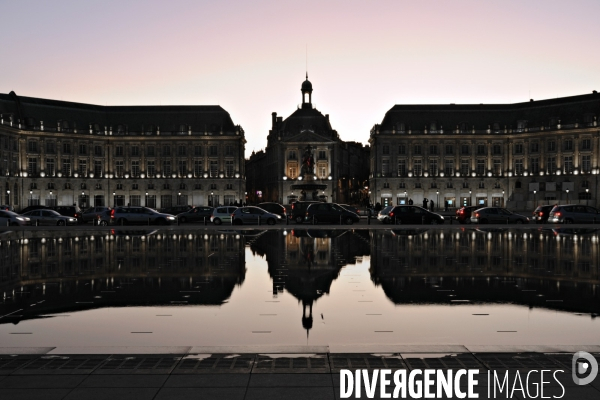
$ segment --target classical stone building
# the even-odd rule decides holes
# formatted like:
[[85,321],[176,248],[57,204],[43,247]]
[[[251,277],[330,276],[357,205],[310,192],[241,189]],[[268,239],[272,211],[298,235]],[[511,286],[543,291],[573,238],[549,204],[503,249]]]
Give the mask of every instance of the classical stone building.
[[600,170],[600,132],[597,119],[600,114],[600,95],[595,91],[591,94],[514,104],[436,105],[396,105],[388,111],[380,124],[375,124],[370,133],[371,201],[383,204],[404,204],[410,199],[419,206],[425,198],[432,200],[441,208],[446,200],[451,208],[464,205],[503,206],[518,209],[530,209],[536,204],[576,202],[582,204],[598,206],[598,174]]
[[0,184],[3,190],[0,204],[8,204],[19,210],[31,204],[95,206],[139,205],[160,208],[176,205],[211,205],[226,204],[243,199],[245,190],[244,131],[239,125],[235,125],[227,112],[219,106],[101,106],[18,96],[13,92],[0,95]]
[[[368,148],[359,143],[343,141],[332,127],[328,114],[324,115],[312,105],[312,83],[307,79],[301,84],[302,105],[285,120],[276,113],[272,113],[272,127],[267,138],[268,143],[265,150],[253,154],[247,162],[248,178],[248,198],[250,202],[272,201],[287,204],[299,199],[358,203],[364,194],[364,186],[368,176]],[[298,189],[306,180],[307,171],[315,188],[309,189]],[[313,160],[309,171],[302,163],[308,159]]]

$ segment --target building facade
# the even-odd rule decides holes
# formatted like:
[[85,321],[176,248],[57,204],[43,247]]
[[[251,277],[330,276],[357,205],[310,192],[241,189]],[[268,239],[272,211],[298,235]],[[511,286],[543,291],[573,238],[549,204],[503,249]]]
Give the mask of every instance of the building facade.
[[[359,143],[343,141],[332,127],[328,114],[324,115],[312,106],[312,83],[307,79],[301,84],[302,105],[285,120],[276,113],[272,113],[272,127],[268,134],[266,150],[253,153],[247,162],[248,180],[248,198],[249,202],[274,201],[285,205],[297,200],[317,200],[342,203],[347,202],[357,203],[364,194],[364,185],[368,177],[368,160],[369,148]],[[303,172],[303,162],[308,157],[315,162],[310,173],[312,180],[314,175],[314,186],[323,186],[318,190],[304,190],[298,189],[306,179]]]
[[243,200],[245,191],[244,132],[221,106],[101,106],[18,96],[13,92],[0,95],[0,182],[3,189],[1,203],[20,209],[30,205],[55,205],[102,206],[137,205],[160,208],[176,205],[221,205]]
[[591,94],[514,104],[484,105],[397,105],[388,111],[380,124],[375,124],[370,133],[370,194],[372,203],[391,204],[405,204],[410,200],[420,206],[425,198],[434,201],[435,207],[440,209],[447,203],[450,208],[468,205],[499,206],[517,209],[530,209],[539,204],[574,203],[598,206],[598,174],[600,170],[600,132],[597,119],[600,114],[600,95],[595,91]]

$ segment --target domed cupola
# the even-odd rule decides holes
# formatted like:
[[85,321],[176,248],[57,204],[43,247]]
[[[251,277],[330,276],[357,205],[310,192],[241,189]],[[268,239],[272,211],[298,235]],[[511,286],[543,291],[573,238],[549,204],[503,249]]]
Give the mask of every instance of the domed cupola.
[[308,80],[308,76],[306,73],[306,79],[302,84],[301,88],[302,96],[302,108],[312,108],[311,102],[312,92],[312,83]]

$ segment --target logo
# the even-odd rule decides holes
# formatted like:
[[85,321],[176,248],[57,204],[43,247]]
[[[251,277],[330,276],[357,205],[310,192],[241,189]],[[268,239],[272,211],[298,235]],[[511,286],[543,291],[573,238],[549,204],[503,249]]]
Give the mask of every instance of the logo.
[[[572,378],[575,384],[580,385],[586,385],[592,382],[596,377],[598,373],[598,364],[596,360],[592,355],[584,351],[580,351],[575,353],[572,359]],[[589,373],[588,377],[582,378],[579,377],[586,374]]]

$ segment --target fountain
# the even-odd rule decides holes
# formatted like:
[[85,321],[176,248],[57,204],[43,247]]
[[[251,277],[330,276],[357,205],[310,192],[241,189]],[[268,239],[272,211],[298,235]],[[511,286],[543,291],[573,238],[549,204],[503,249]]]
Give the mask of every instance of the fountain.
[[[301,195],[300,201],[312,200],[316,201],[320,200],[318,194],[320,190],[325,190],[328,185],[326,184],[318,183],[315,178],[316,178],[314,171],[314,159],[311,146],[309,144],[306,148],[302,160],[301,177],[297,179],[304,182],[291,185],[291,189],[300,191]],[[310,192],[310,196],[306,195]]]

